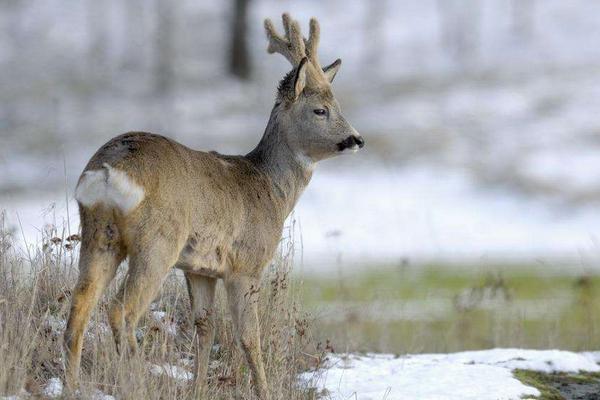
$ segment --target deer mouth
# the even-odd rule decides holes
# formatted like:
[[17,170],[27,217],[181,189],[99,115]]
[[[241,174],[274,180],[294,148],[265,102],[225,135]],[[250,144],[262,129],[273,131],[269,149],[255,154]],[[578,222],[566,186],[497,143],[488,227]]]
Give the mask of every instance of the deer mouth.
[[348,137],[342,141],[337,144],[338,151],[342,152],[346,150],[351,150],[349,151],[355,152],[359,150],[360,148],[364,147],[364,140],[362,137],[353,135]]

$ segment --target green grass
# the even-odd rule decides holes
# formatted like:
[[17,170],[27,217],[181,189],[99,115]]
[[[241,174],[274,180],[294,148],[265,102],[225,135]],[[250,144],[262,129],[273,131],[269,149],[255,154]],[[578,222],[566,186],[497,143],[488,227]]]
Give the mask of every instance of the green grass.
[[538,398],[541,400],[562,400],[563,398],[560,393],[559,390],[552,386],[552,380],[550,374],[546,374],[541,372],[525,370],[515,370],[513,373],[514,377],[521,381],[524,384],[531,387],[534,387],[540,391],[540,395]]
[[363,271],[328,277],[302,277],[302,302],[316,317],[316,323],[321,342],[330,339],[340,351],[381,351],[395,353],[418,352],[442,352],[502,347],[553,348],[584,350],[600,348],[600,276],[559,275],[556,268],[542,269],[533,265],[487,266],[467,268],[439,265],[424,265],[393,268],[364,267]]
[[[565,373],[554,373],[550,374],[536,371],[522,370],[518,370],[513,371],[513,375],[524,384],[528,386],[534,387],[540,391],[539,400],[563,400],[565,397],[558,388],[570,387],[572,391],[584,390],[592,394],[600,385],[600,377],[598,373],[589,373],[583,372],[571,374]],[[583,397],[575,397],[578,398],[585,398]]]

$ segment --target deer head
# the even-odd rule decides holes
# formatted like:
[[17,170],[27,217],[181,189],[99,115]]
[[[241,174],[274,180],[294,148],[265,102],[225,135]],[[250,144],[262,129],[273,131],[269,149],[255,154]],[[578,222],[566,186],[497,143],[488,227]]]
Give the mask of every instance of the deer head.
[[310,21],[309,39],[305,39],[302,35],[298,22],[291,19],[287,13],[282,15],[284,36],[280,36],[269,19],[265,20],[264,26],[269,40],[268,53],[280,53],[290,62],[293,68],[280,83],[273,115],[280,126],[284,127],[282,134],[286,135],[285,139],[292,150],[314,162],[350,151],[354,152],[364,146],[364,141],[357,131],[346,121],[341,112],[340,107],[331,90],[331,84],[341,65],[342,60],[338,59],[324,69],[320,65],[317,52],[320,34],[319,24],[313,17]]

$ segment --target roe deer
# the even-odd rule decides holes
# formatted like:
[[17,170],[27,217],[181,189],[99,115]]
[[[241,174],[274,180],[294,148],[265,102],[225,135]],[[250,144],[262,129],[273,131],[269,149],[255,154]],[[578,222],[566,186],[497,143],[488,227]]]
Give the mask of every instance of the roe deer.
[[269,399],[269,394],[262,360],[256,300],[262,271],[272,258],[280,240],[284,223],[310,179],[316,162],[346,152],[353,152],[364,146],[364,140],[343,117],[330,85],[341,64],[339,59],[324,69],[320,65],[317,56],[319,24],[311,18],[309,39],[303,38],[297,21],[283,14],[284,36],[278,35],[269,19],[264,22],[269,42],[268,53],[282,53],[294,67],[279,84],[276,100],[263,136],[254,150],[244,156],[230,156],[193,150],[163,136],[134,132],[115,137],[99,149],[86,166],[79,180],[75,194],[80,209],[82,236],[78,281],[73,294],[70,314],[64,340],[67,384],[72,388],[77,385],[82,347],[82,336],[93,309],[122,261],[128,256],[129,264],[127,274],[109,310],[109,318],[118,352],[137,350],[135,328],[140,318],[156,295],[165,277],[172,267],[183,269],[186,278],[195,328],[195,394],[201,398],[207,372],[209,355],[214,337],[214,298],[217,279],[223,279],[238,343],[244,353],[252,375],[254,391],[260,399]]

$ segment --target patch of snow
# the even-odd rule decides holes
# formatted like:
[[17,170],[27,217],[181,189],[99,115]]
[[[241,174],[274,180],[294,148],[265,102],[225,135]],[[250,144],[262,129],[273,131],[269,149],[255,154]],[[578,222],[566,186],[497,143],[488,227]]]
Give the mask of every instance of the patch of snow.
[[58,337],[62,335],[66,328],[67,323],[66,320],[57,317],[52,315],[47,315],[44,321],[44,326],[49,333],[54,337]]
[[167,315],[167,313],[163,311],[154,311],[150,313],[150,314],[155,321],[162,321]]
[[166,316],[166,312],[162,311],[153,311],[151,314],[151,315],[155,321],[159,321],[159,322],[163,321]]
[[90,399],[93,400],[115,400],[115,397],[111,395],[106,394],[100,390],[99,389],[95,389],[91,394]]
[[599,170],[600,166],[600,159],[598,148],[593,146],[586,147],[582,146],[562,146],[554,148],[541,150],[537,152],[532,152],[524,163],[523,168],[523,174],[544,184],[560,186],[564,191],[575,193],[597,192],[599,180],[595,172]]
[[156,376],[160,376],[165,375],[170,378],[181,382],[185,382],[193,380],[193,373],[190,372],[180,367],[168,364],[156,365],[158,364],[151,364],[150,369],[151,373]]
[[176,323],[168,316],[166,312],[162,311],[152,311],[150,314],[154,322],[153,326],[157,328],[171,336],[176,336],[178,331]]
[[517,196],[510,191],[477,189],[469,178],[468,171],[449,171],[423,165],[415,167],[355,169],[350,173],[317,171],[291,217],[299,222],[296,237],[302,237],[302,255],[307,271],[331,271],[331,267],[381,262],[395,262],[404,257],[416,263],[424,263],[434,260],[483,262],[481,260],[581,260],[576,268],[593,267],[598,251],[594,238],[600,225],[600,219],[594,207],[582,207],[575,211],[556,208],[532,198]]
[[91,338],[97,336],[104,336],[112,334],[112,330],[111,329],[107,324],[102,322],[96,323],[92,320],[88,325],[87,329],[85,333],[86,337]]
[[[47,315],[44,321],[44,326],[46,330],[51,336],[56,337],[60,337],[64,332],[66,328],[67,321],[52,315]],[[96,324],[94,321],[90,321],[85,332],[85,336],[88,338],[92,338],[98,335],[103,336],[111,334],[111,328],[106,324],[101,322]]]
[[185,367],[191,368],[194,367],[195,363],[194,359],[190,357],[184,357],[179,360],[179,364],[180,364]]
[[411,355],[399,357],[385,354],[349,355],[331,355],[326,366],[322,370],[301,374],[300,380],[327,392],[332,400],[344,399],[369,400],[382,399],[391,400],[515,400],[530,396],[540,396],[539,391],[522,383],[513,376],[512,369],[527,369],[545,372],[576,372],[580,371],[597,372],[600,368],[594,359],[600,358],[600,353],[575,353],[566,351],[550,350],[494,349],[482,351],[473,351],[450,354],[433,354]]
[[[535,350],[513,349],[493,349],[482,351],[471,351],[444,355],[443,359],[454,362],[484,364],[489,365],[501,366],[511,369],[526,369],[549,373],[554,372],[576,372],[581,371],[596,372],[600,371],[600,366],[586,355],[567,351],[555,350]],[[437,360],[437,356],[433,355],[432,358]]]
[[61,380],[58,378],[54,377],[49,379],[46,385],[43,390],[43,394],[48,397],[53,398],[58,398],[58,397],[62,396],[63,390],[63,384]]
[[595,351],[597,352],[584,352],[580,354],[586,357],[593,362],[597,364],[600,364],[600,351]]

